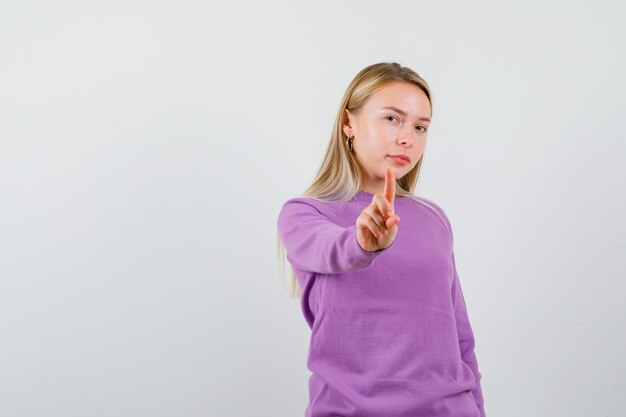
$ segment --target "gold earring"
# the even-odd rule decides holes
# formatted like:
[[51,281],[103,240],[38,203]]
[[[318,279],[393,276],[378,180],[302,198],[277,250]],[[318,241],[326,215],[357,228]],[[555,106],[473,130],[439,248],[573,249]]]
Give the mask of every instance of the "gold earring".
[[353,138],[347,138],[346,141],[346,145],[351,153],[353,150],[353,146],[352,144]]

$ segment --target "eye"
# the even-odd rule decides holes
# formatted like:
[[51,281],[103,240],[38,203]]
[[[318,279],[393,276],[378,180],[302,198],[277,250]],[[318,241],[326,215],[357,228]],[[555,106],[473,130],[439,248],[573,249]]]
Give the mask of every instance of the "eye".
[[416,127],[419,128],[419,127],[423,128],[423,132],[426,132],[427,130],[424,126],[420,125]]
[[389,118],[390,118],[398,120],[395,116],[386,116],[387,121]]

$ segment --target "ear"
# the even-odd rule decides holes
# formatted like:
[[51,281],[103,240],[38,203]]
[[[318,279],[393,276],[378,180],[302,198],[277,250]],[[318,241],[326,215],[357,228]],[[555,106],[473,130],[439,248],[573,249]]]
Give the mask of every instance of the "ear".
[[342,129],[344,133],[347,137],[352,137],[353,135],[352,125],[353,121],[353,116],[348,109],[345,109],[343,114],[342,121]]

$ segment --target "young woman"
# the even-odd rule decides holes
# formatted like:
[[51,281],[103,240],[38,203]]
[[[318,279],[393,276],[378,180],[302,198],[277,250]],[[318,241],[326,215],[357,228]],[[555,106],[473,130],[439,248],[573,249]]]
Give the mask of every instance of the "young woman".
[[433,202],[413,194],[422,162],[432,115],[431,94],[427,84],[417,73],[396,63],[380,63],[364,68],[352,81],[343,97],[324,159],[313,183],[302,196],[286,200],[277,218],[279,254],[285,255],[293,270],[290,293],[300,297],[303,314],[312,331],[307,366],[312,373],[309,380],[309,401],[305,417],[347,416],[370,417],[485,417],[474,338],[455,264],[451,224],[442,208]]

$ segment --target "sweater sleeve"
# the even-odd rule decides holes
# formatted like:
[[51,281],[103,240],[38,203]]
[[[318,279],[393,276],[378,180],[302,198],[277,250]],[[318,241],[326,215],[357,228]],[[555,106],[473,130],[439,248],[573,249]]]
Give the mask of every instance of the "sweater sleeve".
[[459,344],[462,360],[471,368],[476,380],[476,385],[472,392],[473,395],[480,412],[481,417],[485,417],[484,402],[480,381],[482,376],[478,369],[478,364],[474,349],[475,347],[475,340],[469,319],[463,294],[458,275],[454,255],[452,251],[452,261],[454,268],[454,276],[451,293],[458,334]]
[[296,268],[311,272],[323,274],[336,274],[360,270],[369,267],[380,254],[391,247],[393,243],[387,248],[373,252],[365,251],[359,244],[356,237],[356,224],[346,227],[338,225],[321,212],[312,204],[299,198],[288,200],[283,206],[278,216],[277,225],[278,231],[287,253],[287,260]]
[[482,393],[481,382],[481,373],[479,372],[477,358],[475,352],[475,339],[468,315],[467,309],[458,274],[454,253],[454,237],[450,221],[445,212],[439,205],[430,200],[425,200],[438,211],[444,221],[450,235],[451,243],[451,260],[454,272],[453,281],[451,287],[451,295],[457,329],[460,351],[462,360],[470,367],[476,380],[476,384],[472,394],[479,409],[481,417],[485,417],[484,400]]

